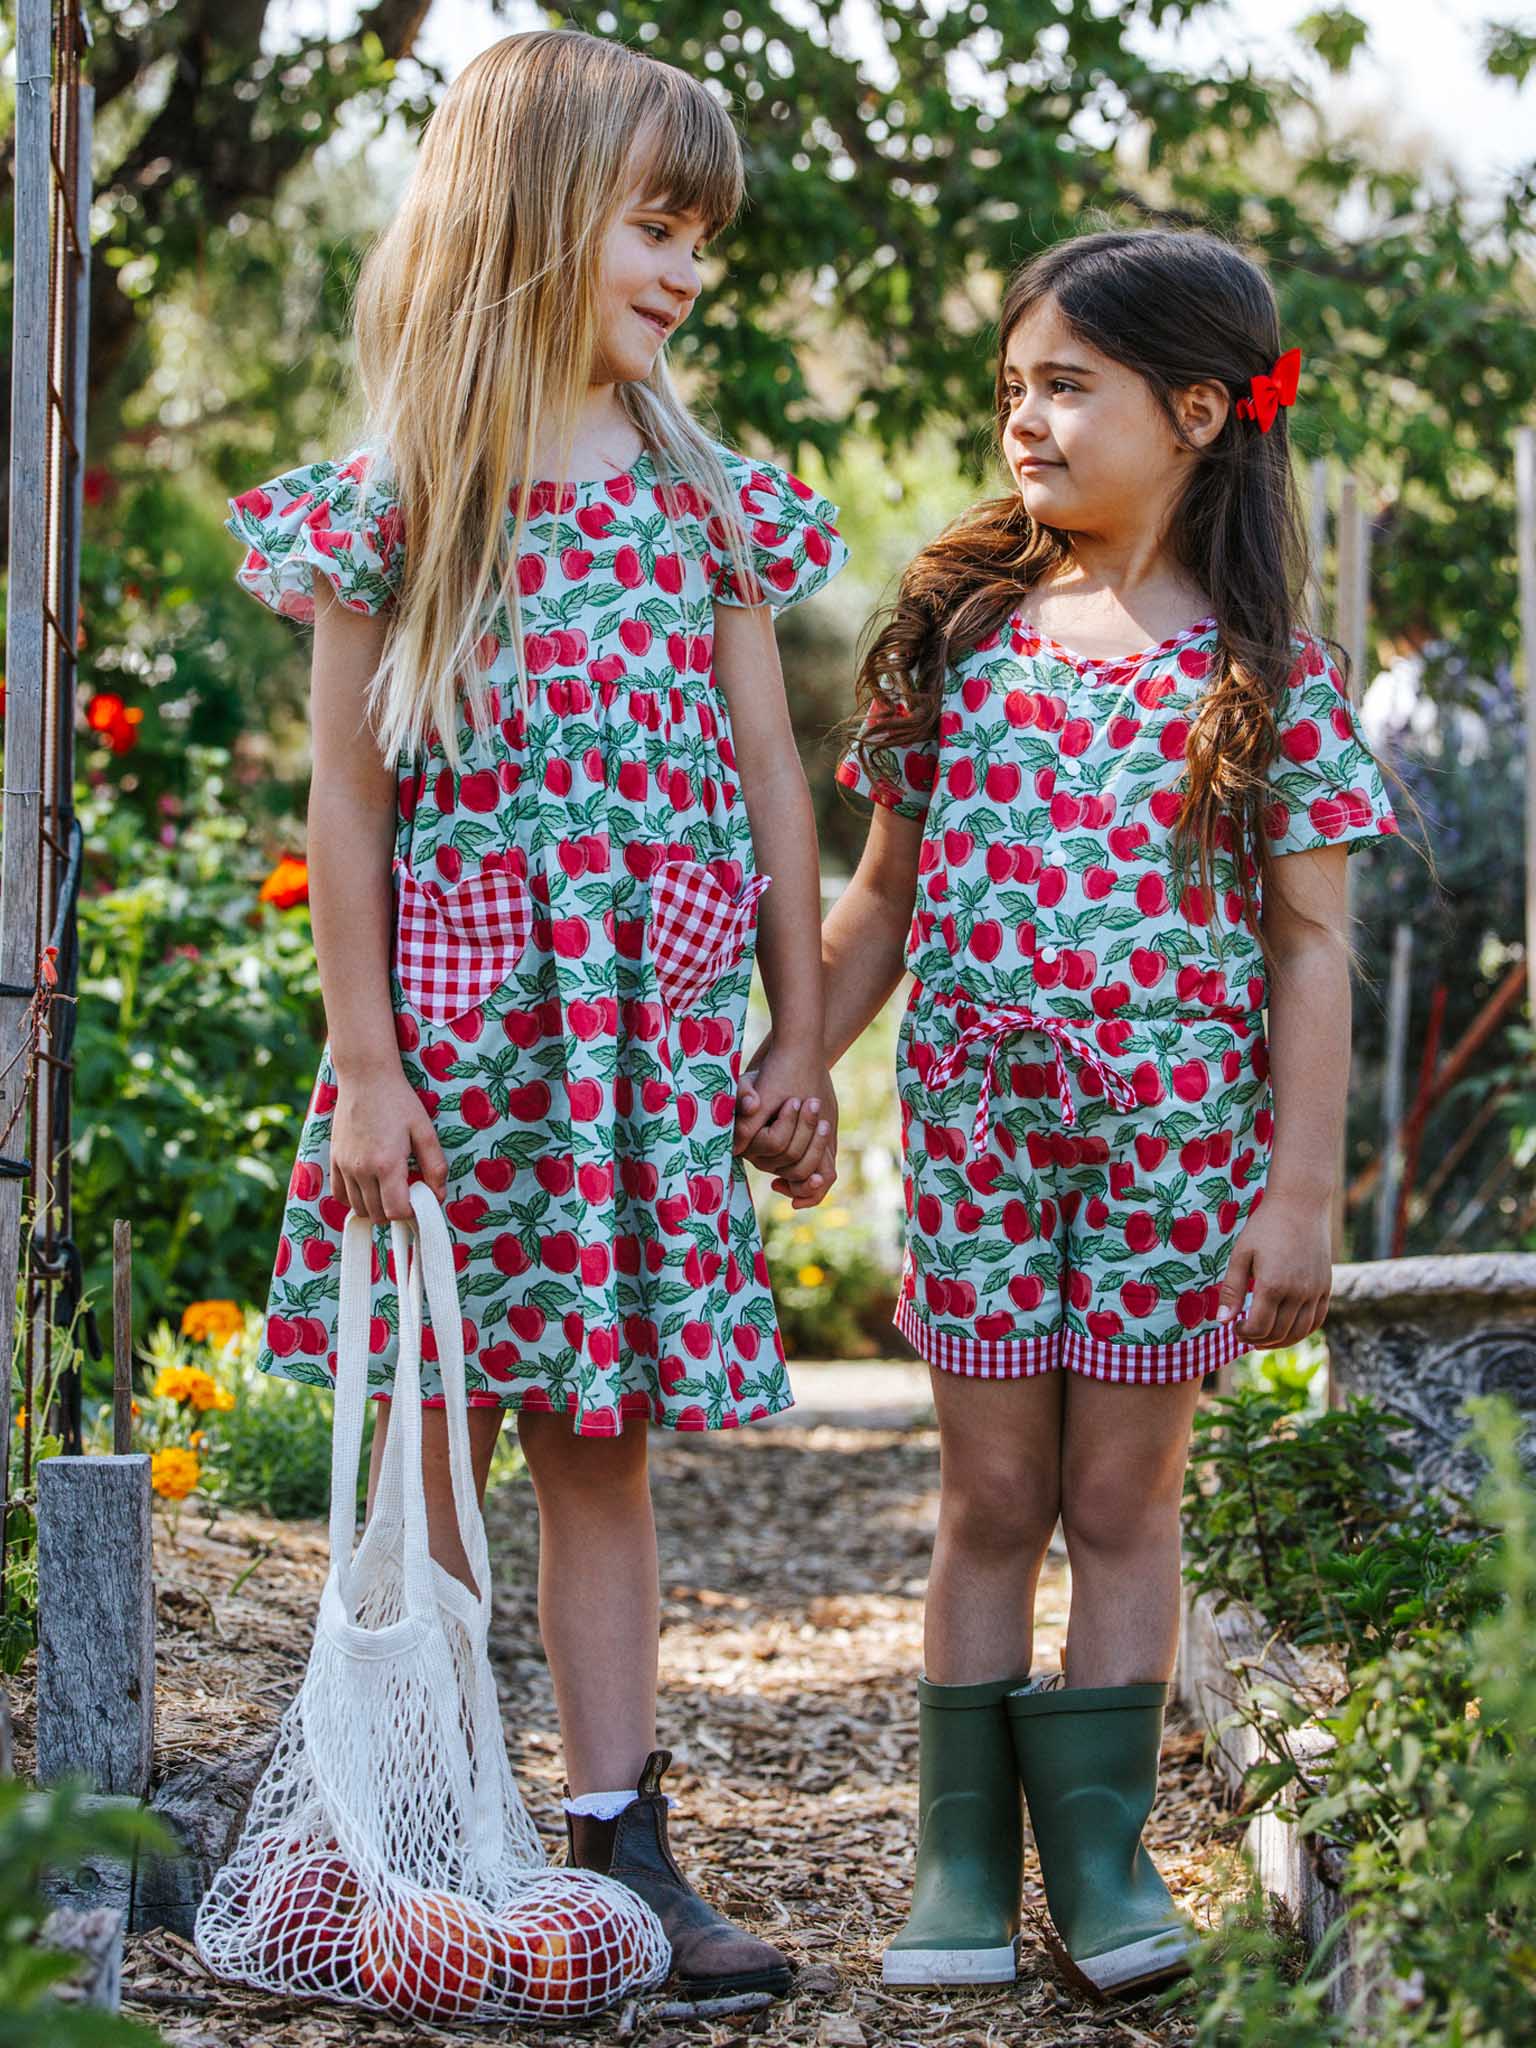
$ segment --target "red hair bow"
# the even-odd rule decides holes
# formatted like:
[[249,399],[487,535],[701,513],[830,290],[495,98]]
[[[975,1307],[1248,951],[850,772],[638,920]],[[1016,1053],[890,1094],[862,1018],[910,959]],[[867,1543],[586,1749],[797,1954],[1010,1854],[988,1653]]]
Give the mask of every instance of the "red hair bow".
[[1238,417],[1256,420],[1261,432],[1268,432],[1280,407],[1294,405],[1297,393],[1302,351],[1297,347],[1286,351],[1276,360],[1271,373],[1258,373],[1251,380],[1251,397],[1238,400],[1235,409]]

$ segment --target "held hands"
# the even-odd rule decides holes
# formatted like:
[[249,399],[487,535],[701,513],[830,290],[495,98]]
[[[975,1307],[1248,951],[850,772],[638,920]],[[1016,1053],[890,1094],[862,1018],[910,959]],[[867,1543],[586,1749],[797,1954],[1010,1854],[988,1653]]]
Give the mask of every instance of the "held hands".
[[419,1166],[419,1176],[441,1202],[446,1198],[447,1162],[430,1117],[397,1063],[393,1068],[338,1076],[338,1097],[332,1126],[331,1193],[377,1225],[412,1218],[409,1188],[411,1157]]
[[[1220,1290],[1219,1321],[1226,1323],[1241,1313],[1238,1331],[1252,1349],[1277,1348],[1297,1343],[1320,1327],[1328,1310],[1332,1268],[1330,1209],[1326,1199],[1285,1195],[1271,1187],[1238,1236]],[[1243,1298],[1251,1286],[1253,1299],[1243,1311]]]
[[733,1152],[775,1175],[771,1186],[797,1209],[819,1204],[836,1180],[837,1103],[829,1072],[819,1054],[780,1050],[767,1041],[751,1059],[739,1089]]

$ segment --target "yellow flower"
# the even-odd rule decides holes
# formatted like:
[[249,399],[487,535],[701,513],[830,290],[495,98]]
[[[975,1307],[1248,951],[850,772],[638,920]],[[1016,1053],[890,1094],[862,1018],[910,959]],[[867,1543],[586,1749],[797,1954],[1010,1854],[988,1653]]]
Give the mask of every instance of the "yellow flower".
[[189,1445],[191,1449],[196,1450],[200,1449],[206,1439],[206,1433],[201,1430],[194,1430],[189,1437]]
[[152,1460],[152,1487],[156,1493],[169,1500],[183,1500],[197,1487],[200,1476],[200,1464],[193,1450],[171,1447],[154,1452]]
[[826,1279],[826,1274],[820,1266],[815,1264],[808,1264],[799,1270],[797,1278],[800,1285],[810,1288],[817,1288],[823,1285]]
[[236,1404],[234,1395],[218,1385],[211,1375],[199,1368],[174,1366],[162,1368],[156,1377],[152,1390],[153,1396],[190,1405],[202,1414],[213,1408],[225,1412]]
[[192,1302],[184,1311],[181,1321],[181,1334],[194,1340],[220,1344],[243,1331],[245,1322],[244,1314],[233,1300],[216,1299]]
[[16,1412],[14,1420],[14,1427],[18,1429],[24,1429],[26,1421],[26,1411],[25,1407],[21,1407]]

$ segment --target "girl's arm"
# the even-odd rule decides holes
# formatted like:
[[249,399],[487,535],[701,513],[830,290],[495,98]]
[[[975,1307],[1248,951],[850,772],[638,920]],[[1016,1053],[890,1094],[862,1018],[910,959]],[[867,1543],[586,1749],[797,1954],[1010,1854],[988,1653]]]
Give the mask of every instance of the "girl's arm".
[[439,1200],[446,1195],[446,1162],[430,1118],[404,1073],[395,1034],[389,975],[393,897],[392,862],[397,812],[396,773],[383,761],[367,718],[366,693],[384,648],[388,617],[358,615],[340,603],[325,578],[315,575],[316,608],[311,690],[313,769],[308,818],[308,859],[312,924],[338,1097],[331,1130],[332,1194],[377,1224],[411,1217],[406,1174],[411,1153]]
[[836,1100],[822,1050],[824,1015],[820,945],[820,886],[817,838],[810,796],[794,739],[769,607],[715,606],[715,669],[729,709],[735,753],[751,826],[757,868],[773,878],[759,917],[758,955],[773,1022],[773,1052],[757,1075],[765,1119],[783,1116],[792,1126],[801,1113],[811,1120],[816,1153],[807,1162],[808,1173],[829,1176],[835,1149]]
[[1239,1234],[1221,1289],[1220,1321],[1238,1313],[1250,1282],[1254,1295],[1239,1330],[1258,1349],[1297,1343],[1319,1327],[1327,1314],[1332,1272],[1332,1204],[1348,1092],[1351,1046],[1351,986],[1348,953],[1344,846],[1288,854],[1277,862],[1277,884],[1267,895],[1260,923],[1275,956],[1268,1008],[1269,1054],[1275,1109],[1273,1148],[1263,1198]]
[[[829,1067],[835,1064],[880,1012],[902,978],[907,937],[913,913],[924,824],[877,807],[857,871],[833,907],[821,932],[821,958],[825,985],[824,1056]],[[807,1206],[827,1190],[809,1191],[803,1160],[807,1133],[802,1126],[786,1133],[762,1125],[756,1091],[750,1080],[742,1095],[735,1149],[780,1177],[773,1182],[776,1192],[789,1195],[797,1207]],[[754,1076],[772,1050],[771,1034],[749,1064]]]

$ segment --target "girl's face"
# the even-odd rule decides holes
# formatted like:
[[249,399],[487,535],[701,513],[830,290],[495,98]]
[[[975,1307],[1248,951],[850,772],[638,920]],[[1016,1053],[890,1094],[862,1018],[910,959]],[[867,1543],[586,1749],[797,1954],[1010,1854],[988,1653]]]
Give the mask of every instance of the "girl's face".
[[[1181,444],[1148,385],[1138,374],[1076,338],[1054,298],[1046,298],[1016,323],[1007,340],[1004,357],[1004,400],[1007,407],[1002,442],[1009,469],[1029,513],[1040,523],[1068,532],[1120,538],[1161,526],[1184,489],[1195,452]],[[1182,423],[1198,448],[1213,438],[1225,422],[1229,399],[1223,385],[1193,385],[1174,398]]]
[[604,239],[599,290],[599,342],[591,380],[595,384],[645,380],[661,348],[689,315],[702,287],[699,264],[705,238],[705,224],[697,215],[673,213],[649,198],[645,185],[633,187]]

